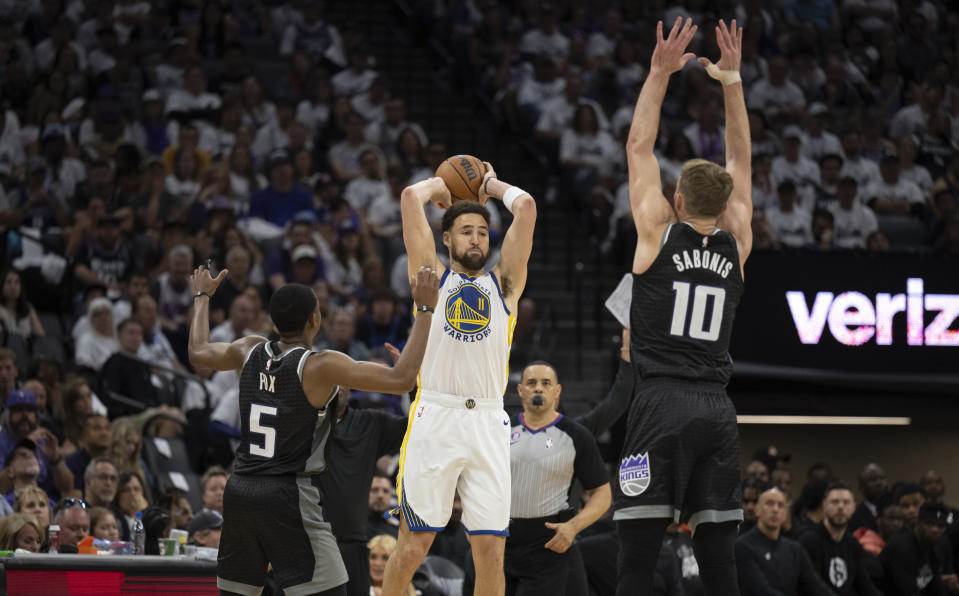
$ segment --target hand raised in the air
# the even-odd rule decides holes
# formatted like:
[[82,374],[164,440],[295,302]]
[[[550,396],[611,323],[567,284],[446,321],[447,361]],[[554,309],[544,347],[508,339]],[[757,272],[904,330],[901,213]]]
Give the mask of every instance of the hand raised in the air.
[[480,185],[478,195],[480,204],[485,205],[491,196],[487,191],[487,181],[491,179],[496,179],[497,175],[490,162],[484,161],[483,163],[486,168],[486,172]]
[[413,299],[416,306],[427,306],[435,309],[438,299],[439,278],[435,270],[431,267],[421,266],[418,271],[416,277],[411,279],[411,286]]
[[682,69],[689,60],[695,57],[695,54],[686,52],[687,47],[697,30],[697,26],[692,24],[692,19],[688,19],[683,24],[681,16],[677,18],[667,38],[663,38],[663,24],[660,20],[657,25],[657,42],[651,60],[651,70],[657,70],[666,74],[671,74]]
[[[728,28],[722,19],[716,27],[716,40],[721,52],[720,60],[715,64],[720,70],[727,71],[739,71],[741,62],[742,50],[741,52],[743,28],[737,27],[737,23],[734,18]],[[708,67],[710,62],[707,58],[701,57],[697,59],[704,67]]]
[[195,295],[199,292],[205,292],[211,295],[215,293],[216,290],[228,273],[228,269],[223,269],[214,279],[210,274],[206,266],[199,266],[193,273],[190,280],[192,293]]
[[450,191],[441,177],[434,177],[429,180],[431,184],[431,190],[430,201],[438,208],[442,210],[449,208],[452,204],[452,197]]

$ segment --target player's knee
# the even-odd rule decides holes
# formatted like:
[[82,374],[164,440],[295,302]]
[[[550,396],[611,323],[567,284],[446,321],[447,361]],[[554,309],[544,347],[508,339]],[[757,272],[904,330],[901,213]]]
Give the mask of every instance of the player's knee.
[[501,568],[504,560],[505,541],[505,537],[490,535],[471,536],[471,546],[474,558],[474,562],[477,567],[492,567]]
[[731,521],[719,523],[702,523],[697,526],[694,535],[694,551],[700,567],[721,566],[728,564],[735,559],[734,553],[738,522]]

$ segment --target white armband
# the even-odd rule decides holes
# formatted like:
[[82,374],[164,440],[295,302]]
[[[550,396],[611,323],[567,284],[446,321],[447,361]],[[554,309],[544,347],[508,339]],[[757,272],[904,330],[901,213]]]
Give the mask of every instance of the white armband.
[[512,186],[503,194],[502,202],[510,213],[512,213],[512,204],[520,195],[529,194],[524,190],[516,186]]
[[741,82],[741,77],[739,71],[729,70],[722,70],[714,64],[710,63],[706,68],[707,74],[712,78],[720,81],[723,86],[725,86],[739,82]]

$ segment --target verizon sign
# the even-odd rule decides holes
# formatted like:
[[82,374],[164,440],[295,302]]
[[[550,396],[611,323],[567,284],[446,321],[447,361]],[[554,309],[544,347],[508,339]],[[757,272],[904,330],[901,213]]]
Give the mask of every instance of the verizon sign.
[[[924,278],[907,278],[905,293],[876,293],[873,298],[861,292],[847,291],[836,295],[832,292],[819,291],[814,294],[797,290],[786,291],[785,295],[795,330],[802,344],[818,345],[826,328],[836,341],[847,346],[861,346],[873,341],[880,346],[894,345],[894,336],[902,338],[902,333],[894,334],[894,323],[905,326],[905,343],[909,346],[936,346],[959,347],[959,329],[953,328],[959,316],[959,294],[924,294]],[[898,313],[905,313],[905,318],[894,319]]]

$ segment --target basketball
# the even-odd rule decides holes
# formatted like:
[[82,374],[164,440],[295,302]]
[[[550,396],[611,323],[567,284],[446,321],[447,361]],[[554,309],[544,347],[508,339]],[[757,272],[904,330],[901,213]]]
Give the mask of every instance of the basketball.
[[451,195],[453,203],[462,200],[479,201],[479,191],[486,171],[486,167],[481,160],[473,156],[467,155],[457,155],[446,158],[436,170],[436,176],[442,178]]

